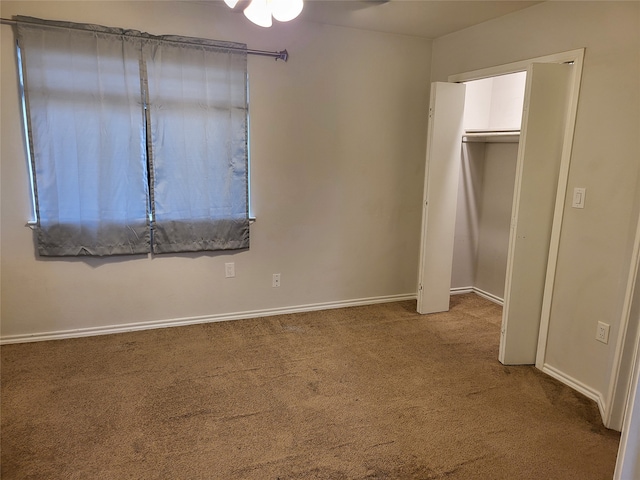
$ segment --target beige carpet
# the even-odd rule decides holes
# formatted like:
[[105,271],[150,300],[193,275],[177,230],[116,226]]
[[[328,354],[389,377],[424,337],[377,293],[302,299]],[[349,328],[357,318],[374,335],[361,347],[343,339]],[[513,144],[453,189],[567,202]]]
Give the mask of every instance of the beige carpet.
[[1,432],[2,479],[408,479],[611,479],[620,435],[603,427],[595,404],[532,367],[506,367],[497,362],[500,308],[472,294],[453,297],[449,313],[424,316],[416,314],[414,301],[106,336],[6,346],[2,347]]

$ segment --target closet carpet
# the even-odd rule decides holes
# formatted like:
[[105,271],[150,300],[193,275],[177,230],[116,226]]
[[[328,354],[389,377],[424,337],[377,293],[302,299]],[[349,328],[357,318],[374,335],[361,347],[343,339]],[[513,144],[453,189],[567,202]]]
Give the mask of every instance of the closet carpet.
[[603,428],[596,404],[530,366],[506,367],[497,362],[501,308],[472,294],[452,297],[450,312],[423,316],[416,314],[413,301],[85,338],[3,346],[1,350],[1,458],[3,479],[221,479],[225,480],[352,479],[612,479],[620,434]]

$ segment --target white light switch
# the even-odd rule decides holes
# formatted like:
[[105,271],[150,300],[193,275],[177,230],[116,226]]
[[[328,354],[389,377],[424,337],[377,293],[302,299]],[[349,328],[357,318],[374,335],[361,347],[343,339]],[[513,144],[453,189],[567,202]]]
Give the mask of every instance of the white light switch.
[[572,207],[575,208],[584,208],[585,201],[586,189],[584,188],[574,188],[573,197]]

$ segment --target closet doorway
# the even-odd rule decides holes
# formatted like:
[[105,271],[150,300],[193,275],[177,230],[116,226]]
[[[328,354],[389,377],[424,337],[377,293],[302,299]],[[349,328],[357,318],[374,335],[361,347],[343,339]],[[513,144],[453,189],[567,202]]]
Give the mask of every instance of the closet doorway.
[[[431,88],[418,294],[418,313],[430,313],[448,310],[452,284],[454,253],[466,241],[477,248],[467,248],[468,264],[466,274],[472,273],[474,284],[478,278],[478,267],[483,261],[483,280],[497,301],[500,297],[500,272],[504,271],[504,301],[499,359],[503,364],[531,364],[543,361],[557,254],[582,65],[583,49],[450,77],[448,83],[434,83]],[[472,169],[473,155],[512,156],[515,150],[515,164],[498,175],[513,176],[511,205],[499,205],[502,226],[471,226],[464,240],[459,234],[456,246],[455,237],[458,197],[467,201],[474,192],[459,192],[459,186],[464,187],[473,181],[473,171],[464,172],[467,181],[460,182],[461,153],[465,158],[465,168]],[[464,259],[456,258],[456,282],[464,273]],[[480,260],[478,254],[492,251],[494,256]],[[466,106],[464,82],[483,81],[469,84]],[[508,238],[498,232],[505,229],[504,223],[508,224]],[[497,245],[506,243],[506,256]],[[523,108],[501,108],[519,103]],[[491,95],[476,95],[483,89]],[[484,201],[494,204],[490,194]],[[491,236],[497,237],[492,247]],[[509,218],[505,223],[505,208]],[[518,130],[518,116],[522,120]]]
[[466,82],[461,149],[461,159],[454,243],[451,288],[452,293],[474,292],[503,306],[511,217],[519,141],[526,83],[526,71]]

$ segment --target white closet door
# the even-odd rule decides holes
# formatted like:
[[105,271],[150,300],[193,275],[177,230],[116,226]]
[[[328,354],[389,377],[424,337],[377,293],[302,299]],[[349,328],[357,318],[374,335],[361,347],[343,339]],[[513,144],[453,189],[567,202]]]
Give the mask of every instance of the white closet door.
[[449,310],[450,291],[459,173],[461,158],[461,140],[463,132],[463,121],[465,90],[465,85],[459,84],[436,82],[431,85],[424,195],[417,309],[422,314]]
[[499,360],[504,364],[535,364],[552,224],[558,184],[558,180],[570,93],[572,66],[567,64],[533,64],[528,68],[521,137],[518,154],[506,277]]

